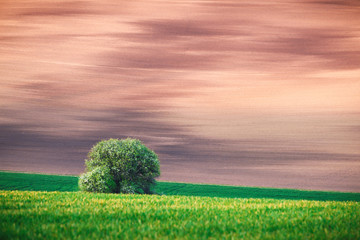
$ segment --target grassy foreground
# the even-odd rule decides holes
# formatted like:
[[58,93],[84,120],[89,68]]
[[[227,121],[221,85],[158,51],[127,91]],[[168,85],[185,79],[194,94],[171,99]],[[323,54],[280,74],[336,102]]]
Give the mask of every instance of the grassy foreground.
[[47,192],[25,191],[0,191],[0,239],[169,239],[305,239],[360,239],[360,203],[355,202],[258,199],[242,199],[177,196],[133,195],[113,194],[96,194],[77,192]]
[[[158,182],[155,191],[162,194],[167,195],[198,196],[237,198],[262,198],[285,199],[318,200],[326,201],[330,200],[339,201],[360,201],[360,193],[329,192],[321,191],[306,191],[290,189],[259,188],[253,187],[223,186],[218,185],[196,184],[183,183],[165,182]],[[32,174],[8,172],[0,171],[0,190],[20,190],[43,191],[78,191],[78,177],[74,176],[62,176],[54,175]]]

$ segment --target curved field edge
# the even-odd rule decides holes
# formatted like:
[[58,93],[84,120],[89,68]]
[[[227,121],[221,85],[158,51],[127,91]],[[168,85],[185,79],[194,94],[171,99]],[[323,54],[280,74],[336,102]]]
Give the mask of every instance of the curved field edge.
[[[201,184],[167,182],[158,182],[155,191],[160,194],[167,195],[198,196],[237,198],[263,198],[286,199],[295,199],[316,200],[329,201],[327,200],[342,201],[360,201],[360,193],[337,192],[311,191],[288,189],[265,188],[249,187]],[[5,190],[21,190],[44,191],[78,191],[78,176],[67,176],[53,175],[37,174],[21,173],[0,171],[0,189]]]
[[291,200],[261,199],[241,199],[179,196],[134,195],[114,194],[97,194],[77,192],[48,192],[26,191],[0,191],[1,212],[0,219],[0,239],[143,239],[288,239],[360,239],[360,203],[356,202],[321,201]]

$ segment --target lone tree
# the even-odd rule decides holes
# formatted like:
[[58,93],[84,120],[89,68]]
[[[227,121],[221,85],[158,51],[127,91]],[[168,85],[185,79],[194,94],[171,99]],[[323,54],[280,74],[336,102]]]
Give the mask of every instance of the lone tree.
[[95,145],[88,154],[88,158],[85,163],[88,171],[81,175],[79,181],[79,186],[80,190],[90,192],[115,193],[143,193],[148,194],[153,193],[151,189],[156,183],[155,178],[160,175],[159,163],[158,156],[151,150],[144,145],[139,140],[128,138],[123,140],[115,139],[103,140]]

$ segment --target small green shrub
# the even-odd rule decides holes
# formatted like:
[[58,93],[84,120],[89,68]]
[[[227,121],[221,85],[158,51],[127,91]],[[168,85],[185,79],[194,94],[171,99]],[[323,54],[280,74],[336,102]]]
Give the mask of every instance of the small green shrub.
[[152,193],[152,188],[156,183],[155,178],[160,175],[160,169],[158,157],[155,153],[144,145],[139,140],[128,138],[123,140],[115,139],[103,140],[95,145],[88,154],[88,159],[86,160],[87,172],[82,175],[79,180],[79,187],[82,191],[97,192],[128,193]]
[[116,184],[113,179],[110,173],[109,169],[103,166],[99,167],[96,167],[91,171],[84,174],[80,176],[79,181],[79,186],[80,190],[90,192],[94,192],[111,193],[116,191]]

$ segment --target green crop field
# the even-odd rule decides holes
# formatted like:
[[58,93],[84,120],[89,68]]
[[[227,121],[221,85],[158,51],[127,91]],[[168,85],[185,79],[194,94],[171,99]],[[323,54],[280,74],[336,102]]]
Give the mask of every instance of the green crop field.
[[[305,191],[282,189],[258,188],[159,182],[156,191],[165,195],[146,195],[100,194],[77,192],[78,177],[4,172],[0,172],[0,231],[0,239],[360,239],[360,193]],[[302,199],[316,199],[322,201],[306,200]]]
[[[306,191],[290,189],[263,188],[253,187],[225,186],[218,185],[197,184],[166,182],[158,182],[155,191],[161,194],[168,195],[197,196],[219,197],[234,198],[264,198],[283,199],[316,200],[329,201],[327,200],[344,201],[360,201],[360,193],[329,192],[321,191]],[[0,190],[21,190],[44,191],[78,191],[78,176],[64,176],[39,174],[17,173],[0,171]]]
[[25,191],[0,191],[1,210],[0,221],[1,239],[170,239],[307,239],[360,239],[360,204],[356,202],[289,200],[263,199],[238,199],[207,197],[168,196],[144,195],[98,194],[75,192],[47,192]]

